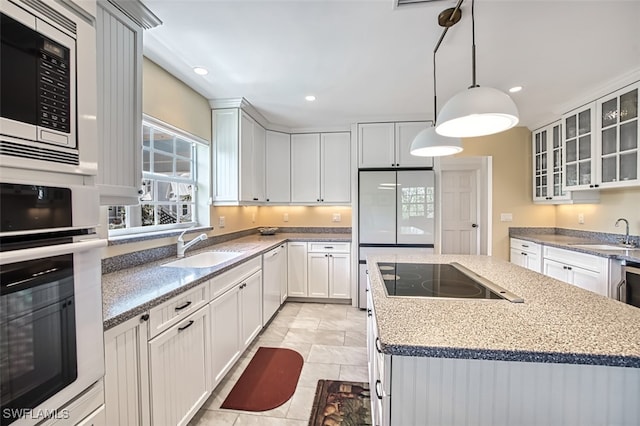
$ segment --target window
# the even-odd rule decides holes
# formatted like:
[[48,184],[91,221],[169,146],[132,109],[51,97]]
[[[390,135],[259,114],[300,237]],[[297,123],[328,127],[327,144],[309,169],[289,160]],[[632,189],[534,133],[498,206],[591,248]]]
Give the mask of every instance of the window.
[[143,172],[142,192],[139,206],[110,206],[108,219],[110,235],[161,230],[196,224],[198,220],[197,213],[197,193],[198,183],[197,162],[198,152],[203,146],[196,138],[151,118],[145,117],[143,124],[142,168]]

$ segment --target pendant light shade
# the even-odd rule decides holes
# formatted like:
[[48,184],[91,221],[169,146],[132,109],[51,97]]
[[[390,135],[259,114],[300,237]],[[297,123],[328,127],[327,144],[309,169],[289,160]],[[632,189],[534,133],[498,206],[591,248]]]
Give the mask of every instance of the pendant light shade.
[[463,151],[461,139],[457,138],[444,137],[436,133],[436,128],[432,126],[421,131],[417,134],[411,145],[410,150],[411,155],[431,157],[452,155]]
[[483,136],[498,133],[514,127],[519,121],[518,109],[512,99],[505,93],[493,88],[476,86],[458,93],[447,102],[438,115],[436,131],[439,135],[450,137],[468,137]]

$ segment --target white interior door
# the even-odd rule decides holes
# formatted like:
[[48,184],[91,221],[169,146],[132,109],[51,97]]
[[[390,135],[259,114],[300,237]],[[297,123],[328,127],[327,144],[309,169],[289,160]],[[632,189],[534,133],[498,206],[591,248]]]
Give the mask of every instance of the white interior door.
[[442,244],[441,253],[446,254],[479,254],[478,233],[479,228],[478,193],[478,179],[476,170],[453,170],[451,171],[442,171],[441,175],[442,211],[442,233],[441,238]]

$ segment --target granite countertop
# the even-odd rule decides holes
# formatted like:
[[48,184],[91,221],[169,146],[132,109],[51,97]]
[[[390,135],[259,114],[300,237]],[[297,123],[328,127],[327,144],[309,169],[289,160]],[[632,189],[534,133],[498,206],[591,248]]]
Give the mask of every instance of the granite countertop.
[[162,265],[177,259],[173,257],[103,275],[102,280],[104,330],[109,329],[127,320],[143,313],[153,307],[218,275],[287,241],[318,241],[351,242],[351,234],[343,233],[279,233],[270,236],[252,235],[217,244],[192,249],[186,252],[186,258],[205,251],[240,251],[242,255],[210,268],[180,268],[162,267]]
[[[579,288],[501,260],[485,256],[445,255],[402,255],[370,256],[367,260],[380,341],[384,353],[396,355],[554,363],[587,364],[640,368],[640,309]],[[377,264],[379,262],[440,263],[456,262],[525,299],[523,304],[501,300],[388,297]]]
[[605,257],[636,262],[640,262],[640,248],[632,249],[626,249],[621,247],[620,250],[601,250],[593,248],[580,247],[576,247],[576,244],[608,244],[615,245],[618,243],[599,240],[592,238],[566,235],[556,234],[534,233],[516,233],[510,233],[510,237],[525,240],[544,245],[589,254]]

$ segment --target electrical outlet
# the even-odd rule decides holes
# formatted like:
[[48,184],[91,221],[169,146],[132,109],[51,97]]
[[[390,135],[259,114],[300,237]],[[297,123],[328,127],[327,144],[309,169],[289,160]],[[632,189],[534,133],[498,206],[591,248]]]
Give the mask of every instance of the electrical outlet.
[[284,222],[288,222],[289,221],[289,217],[288,213],[284,213],[283,216],[283,220]]
[[334,222],[340,222],[341,220],[341,214],[339,213],[333,213],[332,220]]
[[226,224],[225,217],[226,216],[220,216],[218,225],[220,228],[224,228]]
[[501,212],[500,217],[501,222],[512,222],[513,218],[513,217],[512,213],[502,213]]
[[578,223],[580,224],[584,224],[585,222],[584,218],[584,214],[583,213],[579,213],[578,216]]

